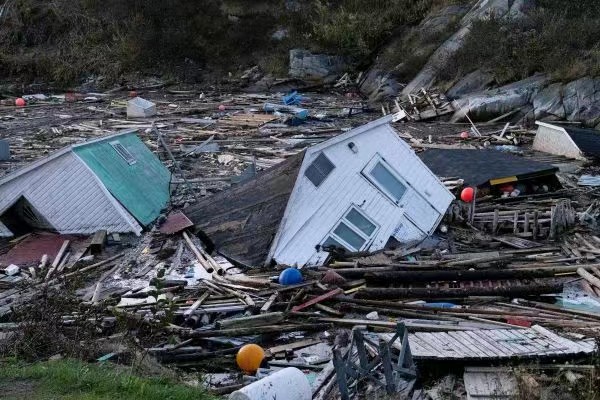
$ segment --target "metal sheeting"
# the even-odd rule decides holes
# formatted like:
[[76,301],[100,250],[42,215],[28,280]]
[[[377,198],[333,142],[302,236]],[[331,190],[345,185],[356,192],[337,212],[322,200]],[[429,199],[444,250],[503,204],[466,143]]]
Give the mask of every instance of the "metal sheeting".
[[[169,171],[134,133],[127,133],[107,140],[76,146],[73,150],[102,182],[112,195],[143,225],[148,225],[156,219],[170,198],[169,188],[171,175]],[[114,149],[118,144],[134,158],[134,162],[128,162]]]
[[65,233],[90,234],[100,229],[105,229],[111,232],[122,232],[141,231],[141,227],[131,218],[127,219],[127,213],[109,194],[89,169],[72,153],[68,152],[37,167],[15,178],[4,183],[0,188],[0,212],[4,212],[23,196],[58,232]]
[[[540,326],[536,325],[529,329],[505,329],[441,332],[418,332],[410,334],[409,343],[414,359],[445,360],[471,360],[521,358],[533,358],[543,356],[555,356],[579,354],[591,354],[595,349],[595,341],[591,340],[573,341],[562,337]],[[385,340],[389,340],[393,334],[379,334]],[[401,344],[396,340],[393,347],[397,347]]]

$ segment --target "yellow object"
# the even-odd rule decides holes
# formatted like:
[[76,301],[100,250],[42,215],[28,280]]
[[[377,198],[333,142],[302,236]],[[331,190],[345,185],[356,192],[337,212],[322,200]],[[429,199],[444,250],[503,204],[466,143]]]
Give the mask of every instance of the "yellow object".
[[491,185],[495,185],[512,182],[517,181],[518,181],[518,178],[516,176],[513,176],[509,177],[501,178],[497,179],[493,179],[489,181]]
[[247,344],[242,347],[238,352],[236,357],[236,361],[238,365],[244,372],[249,373],[254,373],[260,366],[265,356],[264,350],[259,346],[255,344]]

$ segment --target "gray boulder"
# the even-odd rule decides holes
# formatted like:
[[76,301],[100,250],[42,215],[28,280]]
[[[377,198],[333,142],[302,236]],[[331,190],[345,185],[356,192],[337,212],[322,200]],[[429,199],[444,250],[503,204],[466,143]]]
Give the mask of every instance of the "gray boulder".
[[479,70],[475,70],[461,79],[448,90],[446,94],[448,98],[455,99],[469,93],[478,92],[482,91],[494,82],[495,78],[492,74]]
[[348,61],[346,57],[322,54],[314,54],[309,51],[301,49],[292,49],[290,52],[290,59],[289,76],[293,78],[313,80],[332,80],[348,69]]
[[468,113],[471,118],[484,119],[504,114],[516,109],[529,105],[534,97],[547,85],[549,79],[546,75],[540,74],[502,87],[487,91],[471,94],[459,99],[453,101],[453,105],[457,111],[452,117],[452,121],[459,121]]

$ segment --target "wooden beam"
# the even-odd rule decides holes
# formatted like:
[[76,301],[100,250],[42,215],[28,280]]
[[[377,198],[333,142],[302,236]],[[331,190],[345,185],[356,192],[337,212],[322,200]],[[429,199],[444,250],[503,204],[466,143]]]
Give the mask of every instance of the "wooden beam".
[[343,293],[343,289],[339,288],[334,290],[333,290],[322,295],[316,297],[302,304],[296,306],[292,308],[293,312],[302,310],[327,299],[334,297],[342,293]]

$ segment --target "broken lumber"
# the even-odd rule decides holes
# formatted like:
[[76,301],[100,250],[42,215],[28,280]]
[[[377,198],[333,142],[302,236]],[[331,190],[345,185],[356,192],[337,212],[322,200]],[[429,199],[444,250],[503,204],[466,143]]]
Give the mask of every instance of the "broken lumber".
[[266,325],[270,325],[278,323],[284,320],[284,316],[283,312],[274,312],[272,313],[268,313],[237,318],[221,320],[216,322],[216,327],[219,329],[230,329],[245,328]]
[[293,307],[292,310],[294,312],[302,310],[327,299],[337,296],[339,294],[343,293],[343,289],[338,288],[324,294],[316,297],[302,304]]

